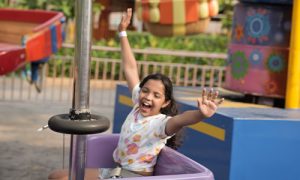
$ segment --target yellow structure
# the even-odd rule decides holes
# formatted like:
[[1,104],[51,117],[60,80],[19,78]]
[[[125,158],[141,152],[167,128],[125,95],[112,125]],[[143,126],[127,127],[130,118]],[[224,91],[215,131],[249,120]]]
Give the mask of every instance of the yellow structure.
[[291,35],[290,46],[289,60],[288,67],[287,85],[286,87],[285,108],[290,109],[296,109],[300,108],[300,1],[298,0],[294,0],[293,3],[292,25]]

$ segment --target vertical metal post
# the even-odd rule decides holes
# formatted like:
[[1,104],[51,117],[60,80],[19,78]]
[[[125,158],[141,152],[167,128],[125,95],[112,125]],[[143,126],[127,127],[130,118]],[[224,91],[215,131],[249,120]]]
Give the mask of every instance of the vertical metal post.
[[[89,93],[90,65],[90,59],[91,39],[92,33],[91,29],[92,21],[92,0],[76,0],[75,9],[75,22],[76,30],[75,43],[74,78],[74,85],[73,100],[72,107],[75,114],[89,114]],[[86,135],[71,135],[70,157],[69,172],[69,180],[83,180],[85,173],[86,146]]]
[[288,109],[299,109],[300,107],[300,81],[299,83],[300,75],[300,1],[298,0],[294,0],[293,3],[292,24],[290,43],[290,49],[289,56],[288,69],[287,84],[286,89],[285,104],[285,108]]

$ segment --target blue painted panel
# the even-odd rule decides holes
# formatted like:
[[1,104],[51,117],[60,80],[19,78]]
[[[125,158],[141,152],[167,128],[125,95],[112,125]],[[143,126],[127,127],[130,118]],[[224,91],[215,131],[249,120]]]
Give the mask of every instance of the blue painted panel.
[[115,107],[114,114],[114,118],[113,133],[120,133],[121,127],[127,116],[132,109],[132,107],[125,105],[119,102],[119,95],[123,95],[128,97],[131,98],[131,94],[129,91],[128,87],[123,85],[117,85],[116,92]]
[[[179,148],[179,151],[197,162],[202,164],[213,172],[216,180],[229,180],[229,175],[230,159],[231,151],[232,127],[233,119],[227,117],[216,113],[213,117],[203,121],[225,130],[225,141],[220,140],[190,128],[186,128],[185,133],[185,137],[184,141],[183,146]],[[180,106],[180,111],[191,110],[197,107],[178,102]]]
[[248,120],[235,120],[234,125],[232,153],[230,179],[233,180],[270,180],[268,179],[277,180],[289,180],[300,179],[300,173],[299,169],[300,165],[300,158],[299,154],[300,150],[300,121],[279,120],[275,121],[269,120],[256,120],[250,119]]
[[187,127],[184,133],[185,137],[184,144],[180,147],[178,151],[183,154],[189,157],[195,161],[203,165],[212,171],[216,180],[229,180],[230,154],[230,150],[226,147],[224,143],[216,142],[218,140],[211,138],[210,141],[207,136]]
[[51,47],[52,53],[56,53],[58,51],[57,44],[57,36],[56,27],[55,25],[51,25],[50,27],[51,35]]
[[300,110],[289,110],[277,108],[218,108],[218,113],[228,117],[234,118],[234,120],[264,120],[275,121],[280,120],[296,121],[300,122]]

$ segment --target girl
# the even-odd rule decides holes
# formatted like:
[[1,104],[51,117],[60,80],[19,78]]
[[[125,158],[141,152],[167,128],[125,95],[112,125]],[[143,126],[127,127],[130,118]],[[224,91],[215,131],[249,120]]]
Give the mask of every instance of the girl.
[[176,115],[177,112],[173,94],[172,84],[169,78],[161,74],[152,74],[148,76],[140,82],[138,73],[137,64],[128,41],[126,31],[131,19],[132,13],[132,9],[127,9],[127,12],[123,14],[121,21],[118,28],[119,32],[122,54],[122,62],[126,79],[130,90],[132,93],[132,99],[134,103],[134,108],[127,117],[122,127],[119,142],[117,147],[113,154],[114,160],[124,169],[140,175],[152,175],[158,154],[165,145],[166,141],[181,129],[186,126],[197,123],[206,118],[210,117],[216,112],[218,105],[222,103],[223,99],[217,101],[218,92],[212,90],[208,92],[203,89],[202,98],[197,99],[199,110],[190,111],[186,111],[180,115]]
[[[217,100],[218,92],[212,90],[208,92],[203,89],[202,98],[197,99],[198,105],[198,110],[185,111],[183,114],[177,115],[177,110],[175,101],[173,97],[173,90],[172,83],[169,78],[161,74],[153,74],[149,75],[140,82],[138,73],[137,64],[128,41],[126,31],[131,19],[132,13],[132,9],[127,9],[127,12],[123,14],[119,27],[119,32],[122,54],[122,62],[125,75],[129,88],[132,93],[132,99],[134,103],[134,107],[127,117],[122,127],[117,148],[113,151],[113,157],[118,166],[116,169],[100,169],[100,173],[96,170],[87,169],[85,179],[97,179],[97,175],[102,179],[114,177],[126,177],[147,176],[152,175],[158,155],[168,140],[184,127],[193,124],[197,123],[206,118],[210,117],[216,112],[217,108],[224,100]],[[49,176],[49,179],[67,179],[67,173],[57,172]]]

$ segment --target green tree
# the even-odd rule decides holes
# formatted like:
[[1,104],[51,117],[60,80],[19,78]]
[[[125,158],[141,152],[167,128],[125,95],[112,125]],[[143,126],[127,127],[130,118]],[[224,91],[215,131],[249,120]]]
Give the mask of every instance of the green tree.
[[234,5],[236,2],[236,0],[219,0],[220,8],[220,12],[223,16],[222,21],[222,27],[228,35],[229,36],[231,35],[231,31],[232,23],[233,13]]

